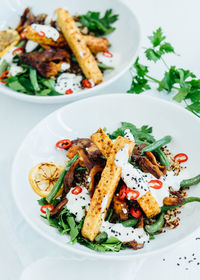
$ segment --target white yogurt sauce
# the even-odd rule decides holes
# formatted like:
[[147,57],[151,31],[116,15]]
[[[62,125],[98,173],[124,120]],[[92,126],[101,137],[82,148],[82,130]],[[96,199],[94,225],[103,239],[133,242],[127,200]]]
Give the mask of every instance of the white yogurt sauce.
[[53,39],[55,41],[57,41],[59,37],[59,33],[55,28],[48,25],[36,24],[32,24],[31,26],[35,31],[39,33],[40,32],[44,32],[45,36],[45,37]]
[[69,63],[65,63],[65,62],[61,64],[61,71],[63,72],[69,69],[70,68],[70,64]]
[[28,40],[25,47],[25,51],[28,53],[32,52],[35,48],[36,49],[37,46],[38,48],[39,44],[31,40]]
[[74,188],[71,189],[67,195],[68,202],[66,206],[69,211],[73,214],[75,215],[75,220],[78,222],[80,222],[85,215],[85,211],[88,211],[90,203],[90,196],[87,189],[84,187],[80,187],[82,188],[82,192],[78,194],[77,195],[72,193],[72,192]]
[[71,89],[73,92],[77,92],[81,90],[81,84],[82,76],[74,75],[76,74],[66,73],[62,73],[57,80],[57,82],[55,88],[55,89],[57,92],[65,94],[66,90],[67,90]]
[[101,224],[100,232],[105,232],[109,235],[107,236],[109,237],[113,236],[117,238],[121,241],[123,242],[127,242],[135,240],[138,243],[143,243],[148,241],[149,239],[149,235],[145,232],[143,228],[139,228],[125,227],[120,223],[114,224],[108,222],[103,221],[102,226]]
[[12,75],[10,76],[14,76],[21,72],[23,72],[23,68],[22,67],[17,65],[18,64],[12,63],[10,68],[9,73]]
[[130,130],[131,129],[126,129],[124,132],[124,138],[125,138],[131,141],[135,142],[134,136],[132,134]]
[[108,57],[104,55],[104,52],[99,52],[96,56],[96,57],[100,63],[104,64],[108,66],[114,67],[114,60],[115,56],[112,52],[112,57]]
[[163,204],[163,200],[165,197],[169,197],[169,186],[172,186],[174,190],[179,190],[180,188],[180,181],[186,176],[184,175],[175,176],[174,177],[173,172],[168,172],[166,176],[164,176],[159,179],[163,184],[161,188],[159,189],[155,189],[149,186],[149,182],[152,180],[158,180],[151,174],[142,172],[140,169],[137,169],[132,165],[128,162],[129,156],[128,152],[129,150],[129,145],[126,144],[123,149],[119,150],[115,158],[115,164],[121,168],[122,169],[121,173],[121,177],[128,188],[139,191],[140,193],[139,197],[138,198],[145,194],[146,192],[150,190],[155,199],[159,205],[160,206],[164,205]]
[[19,47],[14,47],[10,49],[10,51],[5,54],[0,60],[0,65],[3,60],[4,60],[9,64],[11,64],[13,59],[15,55],[15,53],[13,56],[13,51]]

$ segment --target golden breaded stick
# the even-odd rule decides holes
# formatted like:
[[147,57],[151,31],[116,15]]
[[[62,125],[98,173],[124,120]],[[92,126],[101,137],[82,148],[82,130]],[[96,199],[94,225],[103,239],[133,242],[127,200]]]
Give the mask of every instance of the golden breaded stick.
[[[160,213],[160,206],[152,195],[150,191],[148,192],[142,196],[137,200],[140,206],[141,207],[148,218],[152,217]],[[91,139],[105,157],[108,158],[109,155],[113,144],[111,140],[105,132],[104,132],[101,128],[97,130],[97,132],[91,135]]]
[[130,155],[134,147],[134,142],[129,141],[129,140],[119,136],[116,140],[114,144],[111,152],[101,176],[99,183],[95,190],[93,197],[92,197],[89,209],[85,218],[83,226],[81,231],[83,236],[91,241],[93,241],[99,232],[101,225],[102,221],[105,217],[108,209],[112,200],[120,179],[121,177],[121,168],[116,166],[114,162],[117,152],[124,147],[125,143],[129,145],[129,153]]
[[113,145],[113,143],[111,139],[108,136],[103,130],[104,129],[99,128],[95,133],[90,136],[92,137],[90,137],[92,141],[98,148],[105,157],[108,158],[112,149]]
[[66,41],[61,33],[60,34],[59,38],[55,41],[53,39],[45,37],[41,37],[38,33],[38,32],[33,29],[29,24],[24,30],[24,35],[26,39],[31,40],[38,43],[38,44],[43,45],[47,45],[57,47],[65,47],[63,46],[67,45]]
[[106,38],[101,38],[93,36],[87,35],[82,35],[88,47],[91,51],[92,53],[97,54],[98,52],[102,52],[107,51],[109,42]]
[[56,10],[57,14],[57,23],[61,30],[69,46],[73,52],[81,68],[87,79],[92,79],[95,84],[99,84],[103,81],[103,77],[102,73],[98,67],[94,57],[91,53],[84,40],[82,35],[77,27],[75,22],[69,13],[69,12],[61,8],[60,8]]
[[146,193],[137,200],[140,206],[148,218],[151,218],[160,213],[161,210],[159,205],[155,199],[152,195],[150,191],[149,191]]

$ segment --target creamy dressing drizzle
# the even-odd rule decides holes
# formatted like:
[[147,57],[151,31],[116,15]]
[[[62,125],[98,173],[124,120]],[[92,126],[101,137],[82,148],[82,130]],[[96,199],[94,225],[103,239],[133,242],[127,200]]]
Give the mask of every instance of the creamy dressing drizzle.
[[18,64],[12,63],[10,68],[9,73],[12,75],[10,76],[14,76],[21,72],[23,72],[23,68],[22,67],[17,65]]
[[174,177],[173,172],[167,172],[169,173],[158,180],[163,182],[163,184],[162,188],[158,189],[156,189],[149,187],[149,182],[152,180],[156,180],[156,178],[152,175],[151,174],[142,172],[140,169],[137,169],[132,165],[128,162],[129,156],[128,152],[129,148],[130,147],[126,144],[123,149],[119,150],[119,151],[116,155],[115,160],[115,164],[120,167],[121,167],[122,171],[121,172],[121,177],[129,189],[140,191],[139,192],[140,194],[138,198],[142,196],[148,191],[150,190],[152,194],[160,206],[164,205],[163,204],[163,200],[165,197],[169,197],[169,186],[172,186],[174,190],[179,190],[180,188],[180,176],[175,176]]
[[38,48],[39,44],[31,40],[28,40],[25,47],[25,51],[28,53],[32,52],[35,48],[36,49],[37,46]]
[[80,187],[82,188],[82,192],[76,195],[72,193],[72,192],[74,188],[71,189],[67,195],[68,202],[66,206],[67,206],[67,208],[71,213],[75,215],[75,220],[78,222],[80,222],[85,215],[89,208],[90,202],[90,196],[87,189],[84,187]]
[[104,64],[108,66],[115,66],[114,63],[115,65],[114,60],[115,62],[115,56],[112,52],[112,57],[108,57],[104,55],[104,52],[99,52],[96,56],[96,57],[100,63]]
[[136,228],[136,229],[132,227],[124,227],[121,223],[113,224],[106,221],[103,221],[100,230],[101,232],[105,232],[108,234],[108,238],[109,237],[113,236],[117,238],[121,241],[123,242],[127,242],[135,240],[138,243],[143,243],[148,241],[149,239],[149,235],[145,232],[143,228]]
[[31,26],[35,31],[39,33],[40,32],[44,32],[45,36],[45,37],[53,39],[55,41],[57,41],[59,37],[59,33],[55,28],[48,25],[36,24],[32,24]]
[[69,69],[70,68],[70,64],[69,63],[65,63],[65,62],[61,64],[61,71],[63,72]]
[[11,64],[13,59],[15,55],[15,53],[13,56],[13,51],[19,47],[14,47],[10,49],[10,51],[5,54],[0,60],[0,65],[3,60],[4,60],[9,64]]
[[134,136],[133,135],[130,130],[131,129],[126,129],[124,132],[124,138],[125,138],[131,141],[135,142]]
[[67,90],[71,89],[73,92],[77,92],[81,90],[81,84],[82,76],[74,75],[76,74],[67,73],[63,73],[58,77],[57,82],[55,88],[56,91],[60,93],[65,94],[66,90]]

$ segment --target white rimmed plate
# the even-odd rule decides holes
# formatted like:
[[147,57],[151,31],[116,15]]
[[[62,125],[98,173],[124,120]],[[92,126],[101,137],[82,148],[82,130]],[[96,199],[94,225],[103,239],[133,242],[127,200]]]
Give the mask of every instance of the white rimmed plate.
[[[14,197],[18,207],[26,220],[32,227],[46,238],[60,246],[83,255],[114,259],[139,257],[153,254],[176,244],[198,229],[199,225],[199,218],[200,204],[194,203],[186,205],[182,212],[180,226],[164,234],[159,235],[142,249],[137,251],[128,249],[117,253],[101,253],[95,252],[78,244],[72,245],[66,243],[69,239],[66,235],[61,235],[54,229],[44,223],[40,216],[40,209],[37,203],[38,196],[33,191],[29,185],[28,179],[28,175],[31,168],[38,163],[44,161],[54,161],[63,165],[65,158],[65,152],[56,150],[54,145],[59,139],[66,138],[87,137],[100,127],[107,127],[110,132],[119,126],[121,121],[126,121],[131,122],[138,126],[147,125],[153,126],[153,133],[157,139],[167,135],[172,135],[173,139],[169,146],[172,151],[177,153],[184,152],[189,156],[189,160],[187,164],[187,172],[189,176],[193,176],[199,173],[199,155],[200,121],[188,111],[176,105],[147,96],[136,96],[124,94],[114,94],[90,98],[73,103],[62,108],[54,112],[39,123],[28,135],[24,140],[16,155],[13,165],[12,174],[12,185]],[[200,196],[200,186],[194,186],[188,193],[192,196]]]
[[79,0],[74,1],[66,0],[49,1],[45,0],[41,1],[37,0],[34,1],[30,0],[8,0],[6,1],[0,0],[1,7],[0,12],[0,31],[9,27],[9,26],[16,27],[20,16],[25,8],[28,7],[32,8],[33,13],[43,13],[52,14],[55,9],[61,7],[68,9],[71,14],[85,14],[88,10],[95,11],[99,11],[103,13],[108,9],[112,8],[114,13],[119,14],[119,20],[114,25],[117,29],[107,37],[112,45],[110,49],[112,53],[116,53],[116,66],[114,70],[110,71],[105,71],[104,76],[104,81],[97,86],[91,89],[78,92],[71,95],[55,96],[34,96],[16,92],[7,87],[0,85],[0,91],[8,96],[25,101],[40,103],[66,103],[97,94],[97,89],[99,93],[108,85],[116,80],[127,70],[128,70],[134,61],[138,51],[140,42],[140,30],[137,18],[131,10],[126,5],[119,1],[115,0],[100,0],[102,1],[86,0],[83,1]]

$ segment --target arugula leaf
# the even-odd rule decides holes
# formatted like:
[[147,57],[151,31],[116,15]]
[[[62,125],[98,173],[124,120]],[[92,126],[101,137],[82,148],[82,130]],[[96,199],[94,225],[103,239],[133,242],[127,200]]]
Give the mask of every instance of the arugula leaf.
[[13,90],[16,91],[25,93],[27,92],[26,90],[18,80],[18,78],[16,77],[12,77],[8,79],[6,83],[6,87],[7,86]]
[[108,135],[111,139],[115,139],[119,136],[124,136],[124,132],[126,129],[130,129],[130,131],[134,137],[136,139],[134,140],[146,141],[150,143],[152,143],[156,140],[155,139],[151,134],[152,132],[152,128],[147,126],[142,126],[141,128],[137,128],[136,126],[131,123],[125,122],[121,122],[121,127],[116,130],[111,134],[108,133]]
[[154,34],[148,37],[151,42],[153,46],[154,47],[158,47],[156,46],[160,45],[161,42],[166,38],[163,34],[161,27],[160,27],[154,32],[152,33]]
[[118,20],[118,15],[114,14],[112,14],[112,9],[108,10],[107,10],[102,18],[100,16],[100,12],[93,12],[89,11],[87,14],[83,15],[80,16],[80,21],[82,25],[87,27],[89,30],[90,31],[94,32],[96,36],[101,36],[109,34],[115,30],[116,29],[112,26],[110,25],[112,24]]
[[[42,205],[46,205],[50,203],[48,202],[47,202],[46,198],[42,198],[39,200],[37,200],[38,204],[42,206]],[[62,200],[59,198],[55,198],[57,199],[53,199],[51,202],[51,203],[54,207]]]
[[69,225],[70,229],[70,233],[71,241],[73,242],[77,241],[76,240],[77,235],[78,237],[79,231],[76,224],[75,220],[73,216],[69,216],[68,218],[67,216],[67,221]]

